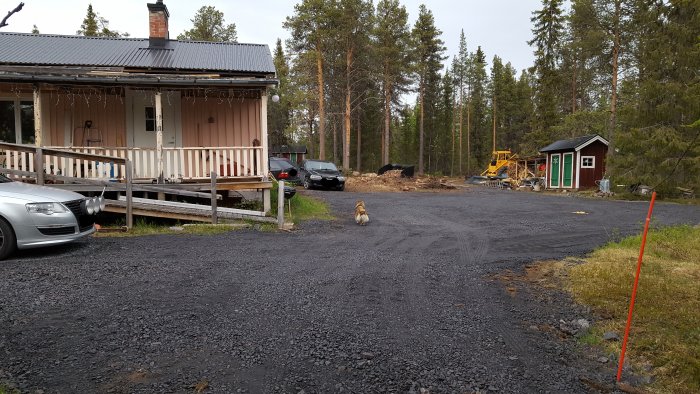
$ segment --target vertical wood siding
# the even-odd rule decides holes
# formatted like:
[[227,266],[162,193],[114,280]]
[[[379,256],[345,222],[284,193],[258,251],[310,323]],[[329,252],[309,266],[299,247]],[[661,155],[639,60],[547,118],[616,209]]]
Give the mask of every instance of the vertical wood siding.
[[102,142],[92,143],[93,146],[126,147],[126,108],[124,102],[124,98],[117,95],[88,95],[84,96],[65,94],[52,91],[42,93],[42,111],[44,116],[43,125],[44,145],[51,146],[63,146],[66,141],[70,141],[72,132],[74,146],[86,146],[82,130],[85,120],[92,120],[92,128],[99,130],[102,135]]
[[187,99],[182,99],[182,138],[184,147],[248,146],[253,146],[253,140],[261,141],[261,107],[259,99],[233,99],[230,104],[226,99],[219,103],[217,98],[210,98],[205,102],[203,98],[197,98],[197,100]]
[[607,152],[607,146],[599,141],[597,141],[583,148],[580,152],[581,156],[595,156],[595,168],[581,168],[579,188],[592,188],[596,187],[595,181],[602,179],[605,171],[605,160]]

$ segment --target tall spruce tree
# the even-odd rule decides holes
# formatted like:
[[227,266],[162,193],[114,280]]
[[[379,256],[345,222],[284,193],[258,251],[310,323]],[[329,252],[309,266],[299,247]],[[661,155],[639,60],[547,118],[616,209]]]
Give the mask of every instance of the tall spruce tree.
[[80,28],[76,33],[78,35],[94,37],[128,37],[129,33],[122,33],[116,30],[109,30],[109,21],[93,10],[92,4],[88,5],[86,16]]
[[431,106],[429,111],[434,112],[435,89],[440,78],[439,73],[442,67],[443,54],[445,50],[444,44],[440,37],[442,33],[435,25],[433,13],[422,3],[419,8],[419,15],[412,31],[415,50],[416,69],[419,85],[419,105],[420,114],[419,127],[419,142],[418,173],[422,175],[424,171],[424,166],[426,107]]
[[[464,115],[465,107],[464,102],[470,95],[468,80],[468,76],[471,71],[470,55],[467,49],[466,37],[462,28],[460,35],[458,49],[458,53],[453,66],[453,71],[455,78],[455,85],[457,86],[459,127],[458,128],[458,164],[459,174],[462,175],[463,143]],[[471,143],[469,140],[470,135],[468,135],[467,144],[470,149]],[[472,153],[468,152],[467,155],[469,160]]]
[[473,160],[478,168],[483,168],[490,158],[492,143],[490,129],[488,101],[488,79],[486,69],[486,64],[485,55],[479,45],[476,52],[472,54],[471,64],[472,64],[470,76],[471,80],[471,119],[473,134]]
[[532,153],[540,147],[552,142],[553,136],[552,127],[559,123],[561,115],[558,105],[561,101],[560,96],[560,76],[558,72],[558,66],[561,55],[561,49],[564,26],[564,17],[562,7],[563,0],[542,0],[542,10],[536,11],[531,19],[534,25],[532,30],[534,37],[527,43],[535,47],[535,62],[534,69],[536,77],[535,97],[536,107],[536,115],[534,120],[533,131],[529,136],[530,144],[527,149]]

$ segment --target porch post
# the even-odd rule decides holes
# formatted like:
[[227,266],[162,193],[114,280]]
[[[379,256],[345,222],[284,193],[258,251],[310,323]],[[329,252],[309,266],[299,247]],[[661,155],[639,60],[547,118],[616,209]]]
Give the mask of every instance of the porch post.
[[161,93],[159,89],[155,95],[155,104],[156,126],[156,143],[158,166],[158,183],[163,183],[164,179],[163,174],[164,171],[163,166],[163,126]]
[[267,112],[267,107],[268,97],[266,89],[261,98],[261,129],[262,163],[263,174],[268,175],[268,135]]
[[[260,158],[264,176],[266,177],[269,172],[268,165],[268,141],[267,118],[267,101],[268,97],[267,92],[267,88],[262,92],[261,101],[261,139],[262,153]],[[263,189],[263,211],[267,213],[271,208],[271,200],[270,189]]]
[[40,87],[36,83],[33,87],[33,99],[34,121],[34,126],[35,146],[39,147],[43,145],[42,142],[42,137],[41,114],[41,110]]

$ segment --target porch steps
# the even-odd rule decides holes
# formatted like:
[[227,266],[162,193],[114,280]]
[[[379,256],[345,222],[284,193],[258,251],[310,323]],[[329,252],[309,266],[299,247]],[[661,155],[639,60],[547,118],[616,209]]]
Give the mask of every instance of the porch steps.
[[[212,210],[211,206],[187,203],[139,198],[133,198],[133,215],[156,217],[206,222],[211,222]],[[217,207],[217,218],[227,220],[239,220],[244,219],[258,222],[275,223],[278,221],[274,218],[266,217],[265,212],[222,207]],[[105,210],[109,212],[120,213],[125,213],[126,209],[126,196],[119,196],[119,200],[106,200],[107,205]]]

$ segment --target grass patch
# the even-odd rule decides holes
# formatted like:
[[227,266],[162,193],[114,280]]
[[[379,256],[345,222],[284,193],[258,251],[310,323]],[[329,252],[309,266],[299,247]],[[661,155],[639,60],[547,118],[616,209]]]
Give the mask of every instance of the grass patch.
[[[228,225],[224,224],[220,225],[207,224],[205,223],[188,225],[184,226],[177,222],[170,224],[165,223],[161,220],[138,219],[134,222],[134,226],[127,232],[96,232],[95,237],[129,237],[162,234],[174,234],[207,235],[215,235],[229,232],[238,228],[242,227],[244,223]],[[176,230],[172,228],[182,228]]]
[[[650,388],[658,392],[700,392],[700,228],[682,226],[651,231],[648,236],[634,313],[627,356],[632,364],[651,363],[656,380]],[[608,245],[594,252],[585,263],[571,266],[568,273],[568,288],[578,302],[588,305],[604,319],[590,335],[598,337],[603,330],[623,333],[625,325],[641,240],[641,236],[634,236]],[[621,343],[606,344],[619,353]],[[582,338],[588,343],[595,344],[599,342],[593,338]]]
[[[289,221],[297,223],[309,220],[331,220],[334,218],[330,213],[329,205],[322,200],[303,194],[297,186],[297,193],[289,201],[285,201],[285,221]],[[271,191],[271,209],[269,215],[273,217],[277,216],[278,187],[276,181]],[[289,204],[291,200],[291,217],[289,211]]]

